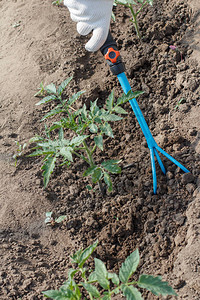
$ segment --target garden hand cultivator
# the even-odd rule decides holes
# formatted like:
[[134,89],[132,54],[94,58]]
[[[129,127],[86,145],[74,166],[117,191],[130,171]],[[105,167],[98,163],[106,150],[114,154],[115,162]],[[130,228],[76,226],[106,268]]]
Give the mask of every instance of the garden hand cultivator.
[[[155,156],[159,164],[163,173],[166,174],[166,170],[158,153],[158,151],[165,156],[185,172],[188,173],[189,171],[181,164],[171,156],[158,146],[153,137],[146,122],[138,104],[135,98],[130,100],[130,104],[133,110],[141,128],[146,139],[150,153],[152,171],[153,179],[153,190],[155,195],[157,191],[157,181],[155,163]],[[120,54],[117,48],[117,44],[113,39],[109,31],[108,37],[104,45],[100,49],[106,60],[113,74],[117,76],[121,86],[125,94],[131,91],[131,87],[126,76],[124,72],[124,66],[122,62]]]

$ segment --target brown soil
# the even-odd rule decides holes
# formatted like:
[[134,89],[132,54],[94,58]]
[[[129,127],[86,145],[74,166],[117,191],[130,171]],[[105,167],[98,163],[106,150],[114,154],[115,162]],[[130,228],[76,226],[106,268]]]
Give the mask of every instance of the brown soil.
[[[1,266],[0,277],[1,299],[43,299],[42,291],[58,287],[64,282],[70,264],[69,255],[78,249],[87,246],[98,238],[100,242],[95,255],[105,262],[109,270],[117,270],[127,255],[138,247],[141,256],[140,273],[160,275],[172,285],[178,294],[178,299],[200,299],[199,265],[200,193],[200,117],[199,87],[200,79],[198,62],[200,58],[199,31],[199,1],[192,0],[189,6],[186,0],[156,1],[154,7],[146,9],[140,19],[140,26],[144,37],[143,42],[138,41],[126,10],[118,8],[116,12],[116,23],[112,23],[112,32],[118,44],[127,69],[127,75],[134,90],[144,90],[145,94],[140,97],[138,101],[155,139],[161,147],[187,167],[192,172],[188,177],[168,160],[163,159],[168,172],[165,177],[157,167],[158,183],[158,194],[153,195],[149,152],[141,130],[129,105],[127,103],[128,117],[114,128],[115,139],[106,141],[107,150],[99,154],[98,160],[106,158],[121,158],[123,164],[133,164],[132,168],[126,169],[119,175],[113,177],[114,191],[103,199],[96,193],[87,191],[85,187],[88,180],[82,178],[83,165],[77,160],[71,170],[64,168],[57,168],[47,189],[43,190],[41,167],[41,159],[20,158],[16,169],[12,157],[16,150],[15,140],[23,144],[31,137],[43,131],[43,125],[40,121],[45,109],[34,106],[39,101],[34,96],[41,81],[46,85],[52,82],[59,84],[70,75],[75,76],[68,92],[73,93],[79,90],[88,91],[81,101],[98,99],[102,104],[114,86],[116,95],[121,95],[121,89],[115,77],[111,75],[100,53],[90,54],[84,50],[85,38],[79,37],[65,7],[54,7],[51,0],[0,0],[0,68],[1,72],[0,83],[1,104],[0,117],[0,171],[0,227],[1,243],[0,258]],[[67,217],[63,225],[55,228],[47,227],[44,222],[46,211],[52,211],[58,216],[64,213]],[[148,292],[144,299],[158,299]],[[168,45],[177,45],[178,52],[171,50]],[[184,98],[178,109],[174,109],[178,101]]]

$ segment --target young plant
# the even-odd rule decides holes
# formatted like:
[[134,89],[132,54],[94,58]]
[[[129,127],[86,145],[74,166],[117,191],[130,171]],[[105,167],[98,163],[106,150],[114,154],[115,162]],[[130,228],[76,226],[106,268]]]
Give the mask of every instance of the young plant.
[[23,156],[25,148],[26,148],[27,144],[25,142],[22,146],[18,141],[15,141],[16,145],[18,146],[17,153],[16,152],[13,156],[13,159],[15,159],[15,167],[17,166],[17,162],[19,157]]
[[63,0],[55,0],[57,1],[53,1],[52,4],[55,5],[59,6],[60,5],[63,3]]
[[[105,108],[100,108],[97,104],[97,100],[91,102],[88,110],[85,104],[79,109],[74,106],[75,102],[84,92],[78,92],[68,99],[64,99],[63,92],[73,77],[70,77],[62,82],[58,88],[53,84],[48,85],[45,89],[49,95],[40,100],[36,105],[46,104],[50,102],[55,102],[56,106],[42,118],[43,121],[58,114],[61,116],[59,121],[54,122],[50,128],[45,127],[46,137],[37,136],[30,141],[36,143],[35,150],[30,156],[44,156],[44,163],[42,167],[44,179],[45,188],[49,182],[50,177],[56,165],[56,160],[61,165],[65,165],[70,166],[73,161],[74,156],[86,162],[89,167],[84,171],[83,176],[91,176],[93,184],[98,183],[101,192],[104,193],[104,189],[102,185],[102,179],[106,184],[109,192],[112,191],[112,184],[110,174],[117,174],[121,172],[119,165],[120,161],[114,159],[103,161],[99,164],[96,163],[94,157],[98,147],[102,152],[105,149],[103,139],[105,136],[113,138],[113,132],[111,127],[111,123],[122,120],[122,115],[128,114],[122,107],[123,104],[143,93],[139,91],[133,92],[130,91],[127,95],[124,95],[115,101],[114,96],[114,92],[112,91],[106,102]],[[65,137],[70,129],[73,136],[72,138]]]
[[179,109],[179,108],[181,104],[185,99],[183,98],[181,98],[177,103],[174,109],[174,110]]
[[46,212],[46,216],[45,223],[47,225],[49,225],[53,227],[57,224],[59,224],[63,222],[66,218],[66,215],[59,216],[58,218],[54,218],[53,216],[53,212]]
[[171,286],[166,282],[162,280],[161,276],[144,275],[140,275],[139,280],[131,280],[131,278],[138,266],[139,262],[139,252],[137,249],[132,253],[126,259],[122,264],[118,276],[116,273],[112,273],[107,270],[105,265],[101,260],[96,258],[94,259],[95,265],[94,270],[90,269],[86,263],[89,258],[97,246],[98,242],[97,240],[96,242],[84,250],[77,251],[71,258],[73,263],[78,266],[74,269],[70,269],[68,273],[68,280],[61,286],[59,290],[49,290],[43,292],[44,296],[48,298],[59,300],[72,299],[70,300],[88,299],[87,295],[91,299],[97,299],[110,300],[113,295],[122,295],[130,300],[142,300],[143,298],[139,290],[135,287],[136,285],[140,288],[150,291],[156,296],[177,295]]
[[[138,20],[138,16],[139,14],[146,5],[148,4],[152,6],[153,4],[153,0],[115,0],[114,3],[115,5],[120,4],[130,9],[132,15],[132,19],[130,19],[134,26],[138,37],[141,39],[141,34],[139,29]],[[137,9],[134,8],[135,5],[139,5],[141,6]]]

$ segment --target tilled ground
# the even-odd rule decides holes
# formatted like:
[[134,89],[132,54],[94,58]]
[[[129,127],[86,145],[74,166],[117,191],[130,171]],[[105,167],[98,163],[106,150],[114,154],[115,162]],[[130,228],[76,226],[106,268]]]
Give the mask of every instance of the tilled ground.
[[[141,31],[144,37],[142,42],[138,40],[129,20],[128,12],[120,8],[116,8],[116,22],[111,25],[112,32],[118,44],[127,69],[127,75],[134,90],[142,90],[146,93],[139,98],[138,102],[155,139],[163,149],[187,167],[191,173],[185,174],[169,160],[162,158],[167,171],[166,177],[162,174],[157,164],[158,194],[153,196],[152,187],[152,179],[149,150],[144,137],[129,104],[124,105],[128,113],[126,118],[114,127],[114,139],[108,138],[105,142],[105,152],[98,152],[97,163],[108,158],[121,159],[122,173],[112,177],[114,187],[113,192],[103,198],[96,192],[89,192],[85,187],[89,180],[81,176],[86,166],[76,159],[72,169],[56,168],[47,189],[43,190],[41,167],[42,163],[41,159],[19,158],[17,169],[13,165],[12,154],[15,150],[14,141],[18,140],[22,143],[35,134],[43,131],[43,123],[38,122],[49,107],[37,108],[34,105],[38,100],[33,97],[36,88],[42,80],[47,84],[53,81],[59,83],[71,74],[75,77],[67,93],[73,93],[83,89],[87,91],[80,101],[88,103],[98,98],[98,103],[102,105],[113,88],[117,97],[122,92],[116,78],[112,76],[100,54],[89,54],[83,49],[84,39],[76,35],[74,24],[69,21],[65,7],[54,7],[49,2],[31,1],[28,5],[22,1],[1,1],[0,5],[6,21],[2,25],[3,38],[1,43],[2,51],[2,63],[5,80],[1,79],[2,89],[2,114],[0,142],[1,146],[0,161],[2,169],[1,204],[1,279],[2,299],[42,299],[41,291],[59,287],[66,278],[67,270],[70,266],[69,255],[79,248],[87,246],[98,238],[99,244],[95,255],[105,262],[109,270],[117,271],[123,260],[137,247],[140,251],[141,261],[138,273],[161,275],[173,285],[179,295],[179,299],[200,299],[200,288],[198,280],[199,242],[199,194],[200,182],[199,143],[200,139],[199,126],[199,85],[200,81],[198,65],[194,58],[191,40],[198,15],[188,7],[186,1],[156,1],[154,7],[145,9],[140,22]],[[44,225],[46,211],[53,211],[56,216],[67,215],[63,225],[53,228]],[[21,26],[8,28],[4,25],[20,21]],[[144,299],[158,299],[147,292]],[[5,78],[13,79],[13,88],[8,89],[11,84]],[[170,45],[176,46],[176,50],[171,50]],[[15,61],[14,54],[19,51]],[[12,60],[17,68],[13,69]]]

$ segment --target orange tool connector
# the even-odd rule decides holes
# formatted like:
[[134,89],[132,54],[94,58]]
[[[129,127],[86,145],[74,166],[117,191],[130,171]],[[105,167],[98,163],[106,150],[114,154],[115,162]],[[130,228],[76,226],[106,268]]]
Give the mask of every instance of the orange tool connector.
[[105,57],[106,60],[110,60],[112,63],[116,63],[117,62],[117,58],[120,56],[120,52],[116,50],[112,49],[114,48],[109,48],[107,52],[104,57]]

